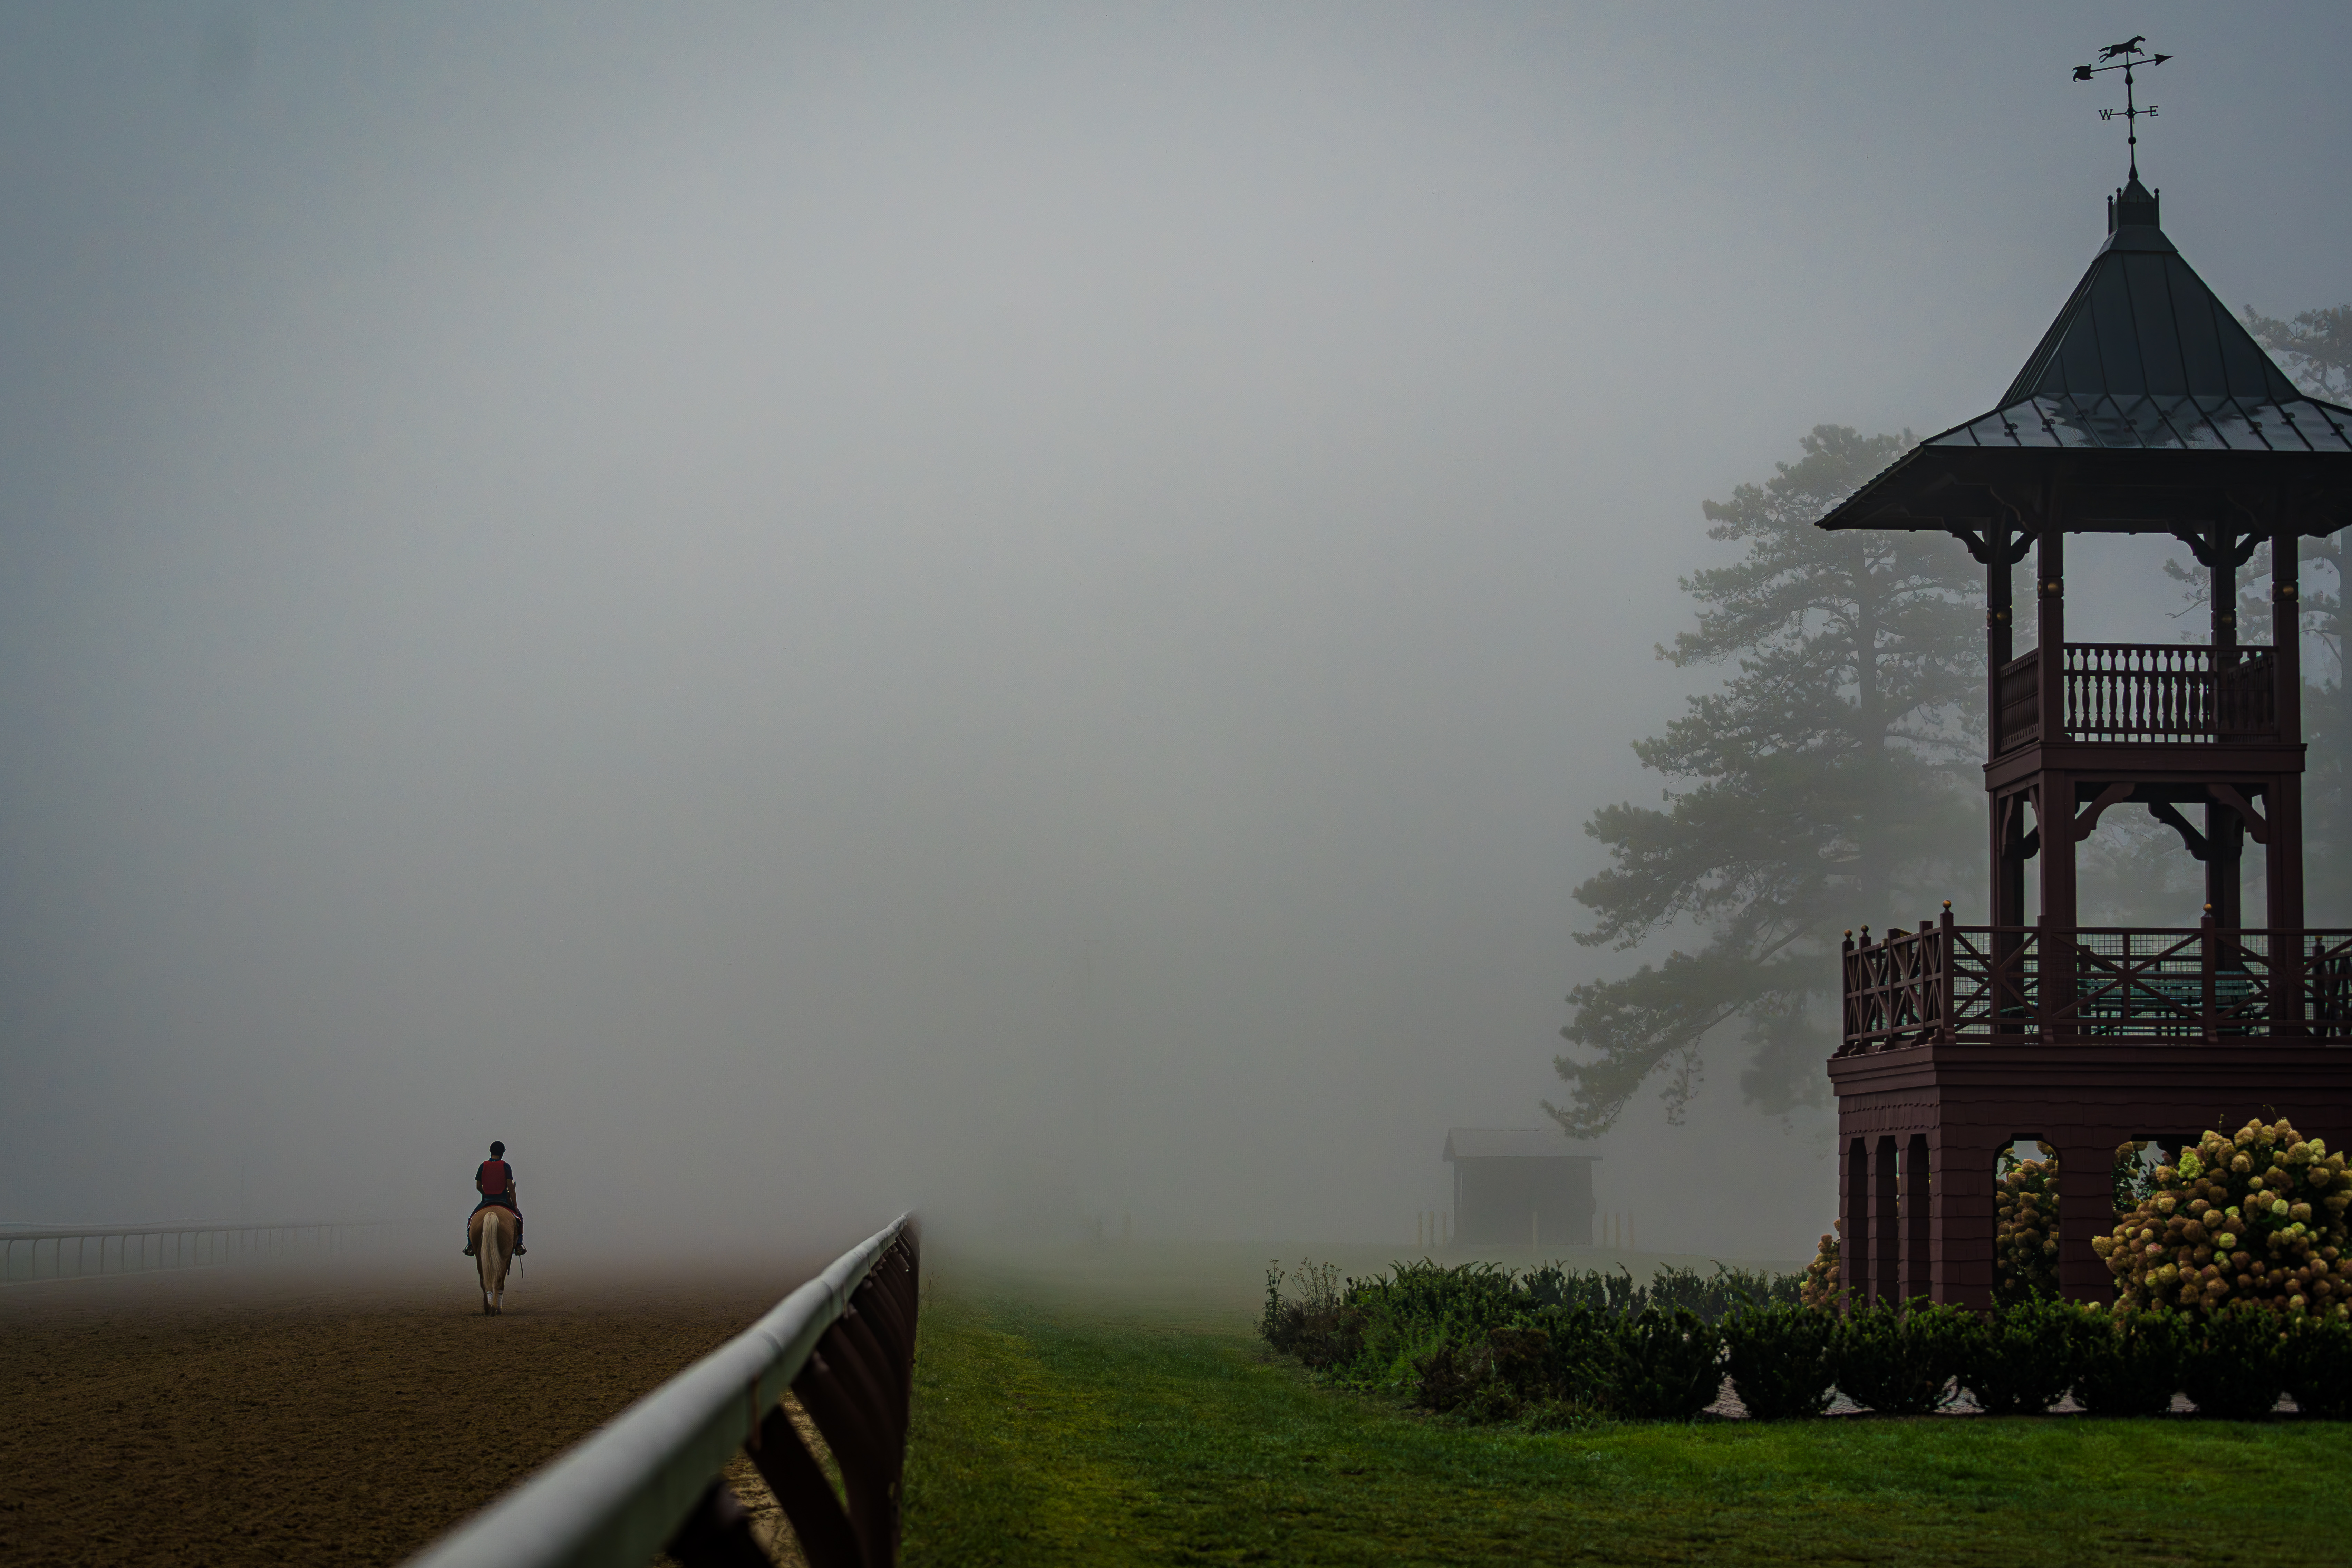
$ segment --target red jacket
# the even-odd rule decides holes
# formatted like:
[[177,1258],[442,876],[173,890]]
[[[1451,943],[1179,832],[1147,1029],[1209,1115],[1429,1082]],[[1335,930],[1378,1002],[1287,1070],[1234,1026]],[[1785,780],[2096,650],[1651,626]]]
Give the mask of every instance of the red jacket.
[[514,1173],[510,1165],[501,1158],[484,1162],[477,1170],[477,1189],[485,1196],[495,1197],[508,1195],[514,1180]]

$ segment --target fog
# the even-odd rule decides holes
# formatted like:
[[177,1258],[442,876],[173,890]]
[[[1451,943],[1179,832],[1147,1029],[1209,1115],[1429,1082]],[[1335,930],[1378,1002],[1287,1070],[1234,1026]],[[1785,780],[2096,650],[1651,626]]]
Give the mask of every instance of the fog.
[[[1570,986],[1637,960],[1575,945],[1592,809],[1657,789],[1629,748],[1719,677],[1652,658],[1690,617],[1676,575],[1714,560],[1699,503],[1768,475],[1816,422],[1929,434],[1990,406],[2096,249],[2125,148],[2067,68],[2135,31],[2168,53],[2139,150],[2174,239],[2225,300],[2282,316],[2352,297],[2336,154],[2352,115],[2335,79],[2352,16],[2310,7],[730,6],[12,5],[0,18],[0,1219],[421,1216],[462,1217],[485,1143],[508,1142],[540,1249],[861,1232],[911,1203],[960,1236],[1071,1238],[1102,1215],[1144,1237],[1411,1240],[1411,1211],[1445,1204],[1447,1126],[1540,1126]],[[1805,1254],[1836,1207],[1822,1126],[1743,1107],[1732,1030],[1686,1126],[1645,1092],[1599,1144],[1601,1206],[1633,1210],[1643,1245],[1759,1258]],[[2074,571],[2084,636],[2169,637],[2160,541],[2085,548]]]

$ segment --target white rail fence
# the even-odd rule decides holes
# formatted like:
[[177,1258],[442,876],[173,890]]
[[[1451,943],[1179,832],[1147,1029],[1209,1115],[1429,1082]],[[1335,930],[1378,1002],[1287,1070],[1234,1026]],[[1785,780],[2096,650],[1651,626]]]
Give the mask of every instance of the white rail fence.
[[12,1284],[289,1258],[307,1254],[338,1254],[350,1248],[370,1222],[285,1221],[260,1223],[160,1225],[112,1226],[0,1226],[0,1283]]
[[[813,1568],[885,1568],[896,1561],[919,1282],[919,1237],[912,1215],[903,1215],[786,1297],[750,1328],[651,1393],[525,1483],[412,1561],[408,1568],[642,1568],[664,1549],[688,1568],[727,1568],[770,1562],[720,1474],[739,1449],[746,1452],[781,1504]],[[841,1475],[838,1492],[780,1404],[788,1388],[814,1420]]]

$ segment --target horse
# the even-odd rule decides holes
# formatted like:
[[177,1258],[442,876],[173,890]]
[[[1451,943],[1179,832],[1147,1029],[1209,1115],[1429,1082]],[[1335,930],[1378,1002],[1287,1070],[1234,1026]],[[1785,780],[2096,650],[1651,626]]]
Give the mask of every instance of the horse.
[[477,1210],[468,1227],[476,1245],[477,1262],[485,1315],[499,1315],[516,1237],[511,1218],[503,1207],[492,1204]]

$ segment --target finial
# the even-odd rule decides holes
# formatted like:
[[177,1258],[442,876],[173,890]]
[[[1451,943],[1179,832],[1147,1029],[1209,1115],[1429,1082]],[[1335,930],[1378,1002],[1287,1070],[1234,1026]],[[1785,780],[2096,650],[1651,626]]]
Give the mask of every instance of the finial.
[[2103,121],[2119,117],[2126,119],[2130,183],[2137,184],[2136,119],[2158,116],[2158,105],[2141,110],[2136,105],[2134,68],[2139,64],[2158,65],[2173,57],[2160,53],[2152,55],[2141,47],[2146,35],[2136,35],[2127,40],[2101,48],[2095,64],[2083,64],[2074,68],[2073,80],[2090,82],[2100,73],[2122,69],[2126,89],[2126,105],[2123,110],[2102,109],[2097,111]]

